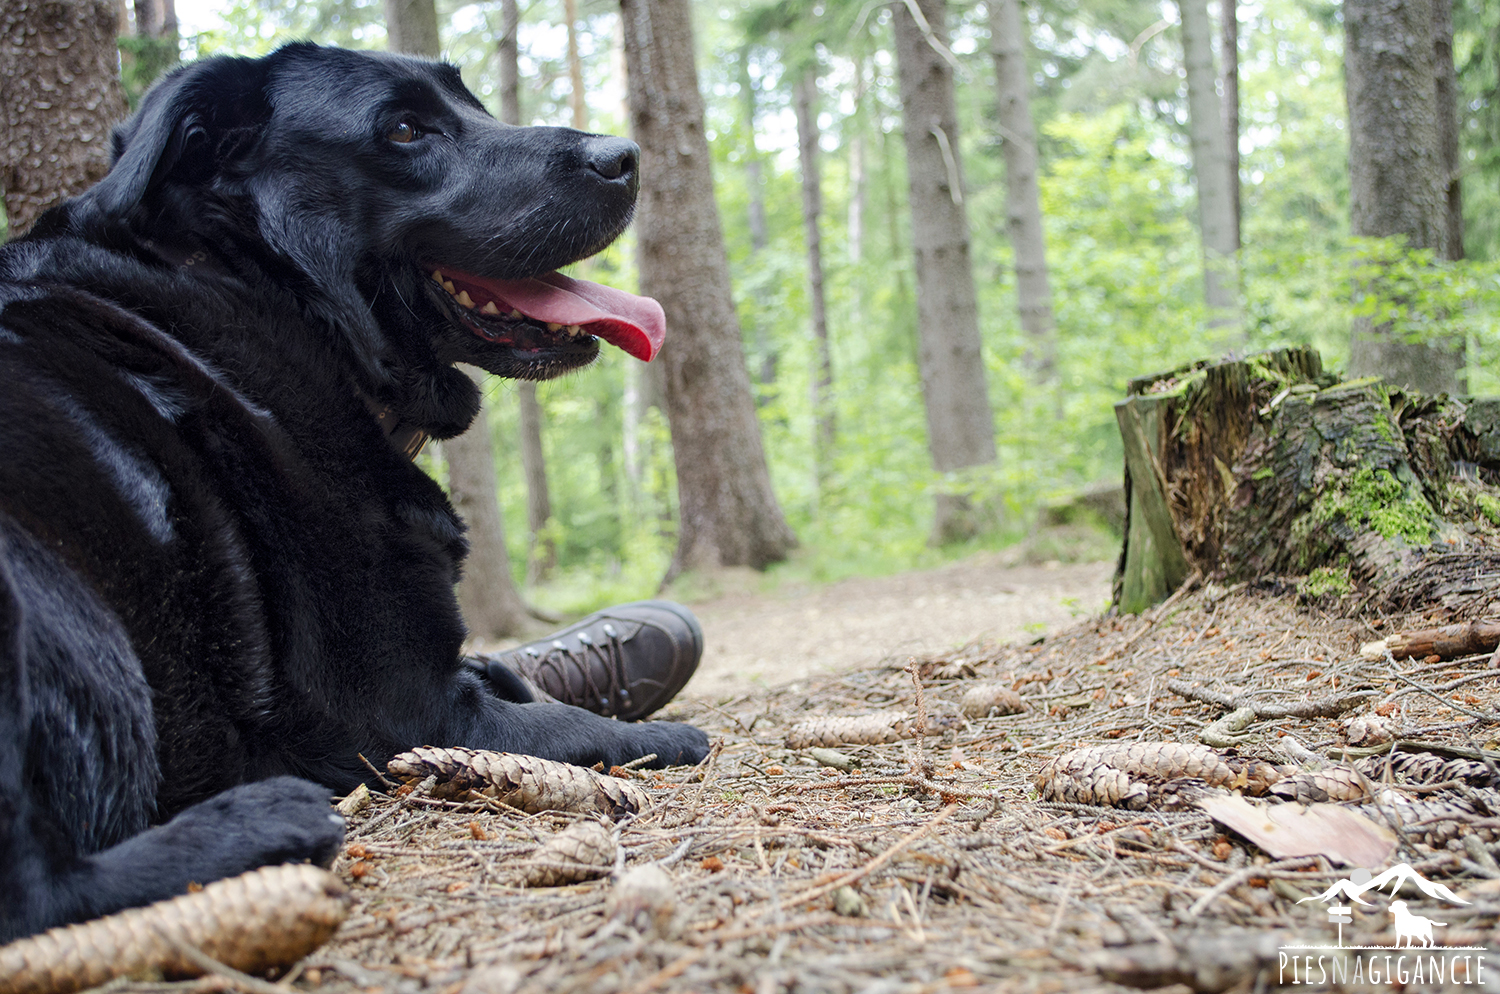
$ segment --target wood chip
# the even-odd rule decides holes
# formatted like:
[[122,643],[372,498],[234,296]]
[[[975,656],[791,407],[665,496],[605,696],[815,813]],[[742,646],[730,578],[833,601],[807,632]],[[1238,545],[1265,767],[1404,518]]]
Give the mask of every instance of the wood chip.
[[649,794],[636,783],[604,775],[580,767],[526,755],[459,748],[420,747],[392,758],[388,765],[389,774],[409,784],[433,775],[438,779],[432,795],[441,798],[466,798],[473,793],[532,814],[544,811],[598,812],[617,818],[645,810],[650,804]]
[[206,971],[178,948],[184,945],[246,974],[256,975],[291,965],[327,941],[346,916],[347,889],[333,874],[312,865],[289,864],[269,867],[207,885],[201,891],[22,939],[0,948],[0,994],[67,994],[123,977],[193,978]]

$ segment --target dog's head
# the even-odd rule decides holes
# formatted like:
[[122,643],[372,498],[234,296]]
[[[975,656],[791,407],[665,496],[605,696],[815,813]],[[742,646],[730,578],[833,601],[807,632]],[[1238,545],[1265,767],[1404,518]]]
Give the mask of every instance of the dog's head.
[[148,93],[138,113],[116,131],[114,165],[108,176],[74,204],[72,224],[124,222],[153,243],[195,242],[229,259],[244,257],[295,291],[305,310],[333,327],[346,341],[370,393],[411,425],[443,438],[464,430],[478,408],[477,391],[453,363],[463,361],[512,378],[544,379],[588,363],[597,355],[600,338],[648,361],[662,344],[664,319],[656,302],[562,275],[555,270],[604,249],[627,227],[636,202],[638,150],[630,141],[558,128],[516,128],[494,121],[449,65],[400,56],[295,44],[260,59],[214,57],[173,72]]

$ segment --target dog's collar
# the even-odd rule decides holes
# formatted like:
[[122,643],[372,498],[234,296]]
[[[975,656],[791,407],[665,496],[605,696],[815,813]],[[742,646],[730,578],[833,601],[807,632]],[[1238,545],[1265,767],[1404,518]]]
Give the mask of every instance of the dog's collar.
[[368,409],[375,418],[391,443],[409,459],[414,460],[430,437],[428,433],[420,428],[408,427],[400,427],[400,419],[395,410],[388,405],[382,405],[366,394],[361,393],[361,397]]
[[186,241],[172,244],[164,244],[152,239],[143,239],[140,244],[160,260],[175,268],[183,270],[191,269],[221,272],[222,268],[216,256],[199,240],[188,235]]

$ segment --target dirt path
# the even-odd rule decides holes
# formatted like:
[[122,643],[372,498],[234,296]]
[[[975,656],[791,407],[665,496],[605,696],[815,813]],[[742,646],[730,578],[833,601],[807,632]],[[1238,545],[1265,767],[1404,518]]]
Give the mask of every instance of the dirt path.
[[1112,563],[1007,567],[998,554],[985,554],[935,569],[877,578],[852,578],[824,587],[783,590],[775,594],[729,594],[693,604],[705,629],[705,656],[686,693],[714,698],[727,697],[814,674],[858,669],[892,656],[940,651],[983,637],[1012,640],[1038,635],[1100,611],[1107,605]]

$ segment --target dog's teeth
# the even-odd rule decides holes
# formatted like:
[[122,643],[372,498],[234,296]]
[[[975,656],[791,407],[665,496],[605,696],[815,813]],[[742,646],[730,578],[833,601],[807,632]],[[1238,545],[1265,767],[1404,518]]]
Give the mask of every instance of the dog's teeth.
[[456,295],[456,287],[452,281],[445,280],[442,283],[443,288],[452,295]]
[[466,308],[473,309],[475,305],[474,302],[466,290],[459,292],[456,296],[456,301]]
[[489,316],[497,316],[501,313],[493,300],[488,302],[480,308],[480,313]]
[[563,327],[561,324],[553,322],[548,322],[546,326],[548,331],[553,332],[559,331]]
[[580,325],[567,325],[567,332],[570,337],[576,337],[580,335],[582,330]]
[[431,273],[431,278],[436,282],[440,284],[444,284],[444,277],[440,269],[436,269]]
[[509,314],[509,317],[513,319],[519,319],[523,317],[522,313],[517,309],[512,309]]

